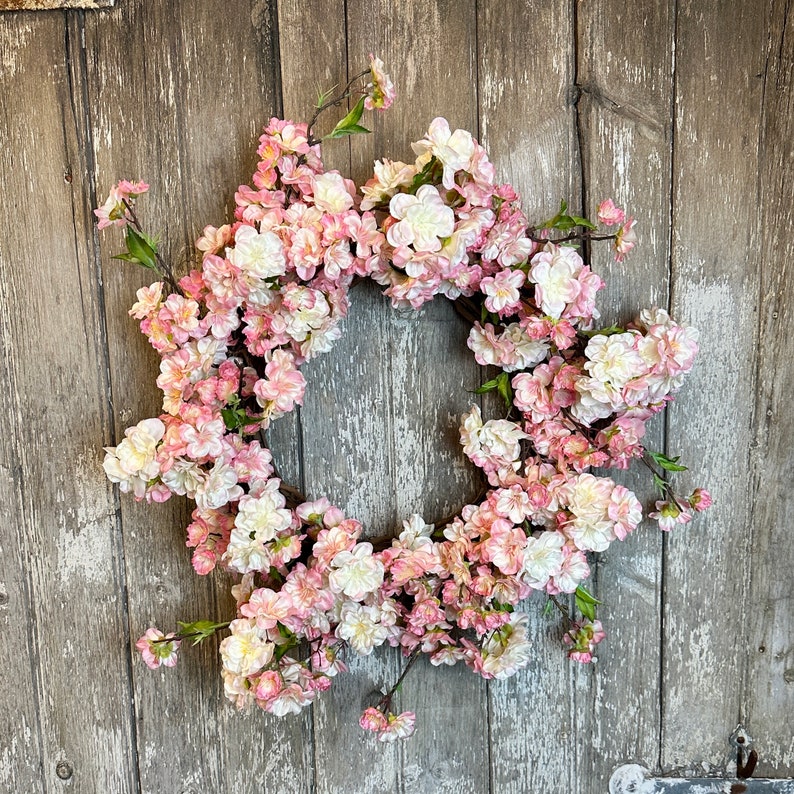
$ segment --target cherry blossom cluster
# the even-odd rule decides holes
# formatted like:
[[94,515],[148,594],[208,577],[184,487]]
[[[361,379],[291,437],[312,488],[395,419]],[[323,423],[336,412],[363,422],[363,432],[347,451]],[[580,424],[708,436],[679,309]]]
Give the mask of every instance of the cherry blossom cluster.
[[[238,188],[234,222],[205,229],[196,243],[202,263],[177,282],[138,220],[134,207],[149,185],[122,180],[96,212],[100,227],[123,227],[128,250],[119,257],[156,270],[163,279],[140,289],[130,313],[160,357],[161,414],[127,429],[123,440],[106,450],[104,470],[121,491],[155,503],[183,495],[195,503],[186,539],[198,575],[220,567],[235,576],[236,617],[226,622],[197,621],[168,634],[151,627],[136,644],[148,667],[174,666],[182,640],[198,641],[228,628],[220,647],[226,696],[240,707],[254,704],[276,715],[299,712],[345,670],[345,653],[368,655],[384,643],[401,650],[410,665],[422,653],[435,665],[463,663],[485,679],[503,679],[526,667],[534,654],[522,601],[538,590],[563,612],[570,658],[589,663],[604,633],[585,583],[594,554],[627,537],[643,520],[643,507],[632,492],[592,468],[626,468],[633,459],[644,459],[663,495],[649,515],[666,531],[710,506],[709,492],[698,488],[687,499],[676,496],[666,477],[684,466],[643,446],[646,424],[678,391],[697,353],[697,333],[659,309],[645,310],[627,327],[596,330],[596,295],[604,283],[582,259],[582,241],[608,239],[620,260],[635,246],[635,222],[609,199],[597,208],[600,227],[561,208],[553,218],[530,226],[512,186],[498,183],[486,152],[469,133],[435,118],[424,138],[414,143],[414,164],[381,160],[360,190],[340,172],[326,169],[310,125],[273,118],[259,140],[257,168],[250,185]],[[479,363],[500,373],[477,390],[498,392],[505,402],[504,417],[485,420],[477,404],[463,417],[460,432],[464,452],[489,483],[480,499],[436,526],[415,515],[405,521],[397,537],[379,541],[327,499],[295,498],[276,473],[265,435],[270,423],[302,404],[307,382],[299,368],[339,339],[354,279],[378,281],[393,304],[418,308],[439,294],[451,299],[471,323],[468,345]],[[318,112],[356,95],[355,81],[363,78],[359,101],[327,138],[362,132],[361,112],[388,108],[395,92],[380,60],[371,56],[370,67],[334,98],[321,97]],[[361,716],[360,725],[386,742],[413,734],[415,714],[391,711],[396,685]]]

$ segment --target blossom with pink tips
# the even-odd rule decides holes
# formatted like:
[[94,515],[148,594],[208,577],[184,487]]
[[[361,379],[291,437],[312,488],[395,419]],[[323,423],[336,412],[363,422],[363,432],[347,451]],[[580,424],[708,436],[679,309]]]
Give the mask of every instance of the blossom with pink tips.
[[143,660],[150,669],[156,669],[161,666],[172,667],[177,664],[177,654],[180,644],[180,640],[175,638],[174,633],[164,634],[156,628],[149,628],[136,643],[136,648],[141,654]]
[[615,205],[612,199],[606,199],[599,204],[597,211],[597,217],[600,223],[610,226],[623,224],[626,217],[623,210]]
[[659,527],[662,531],[671,531],[677,524],[686,524],[690,522],[692,518],[692,514],[675,500],[660,500],[655,503],[656,510],[648,513],[648,517],[657,520]]
[[391,216],[398,221],[390,226],[386,235],[390,244],[396,247],[412,246],[415,251],[432,252],[440,250],[442,246],[441,238],[451,236],[454,226],[454,212],[442,199],[436,187],[432,185],[422,185],[414,195],[399,193],[391,199],[389,206]]
[[711,507],[713,502],[711,494],[708,490],[701,488],[696,488],[687,500],[692,509],[697,512],[702,512]]
[[367,85],[364,106],[367,110],[375,109],[383,111],[390,107],[395,97],[395,90],[392,82],[385,70],[383,61],[370,53],[370,81]]
[[615,260],[619,262],[623,261],[625,257],[635,246],[637,241],[637,237],[635,229],[636,221],[634,218],[629,218],[619,229],[614,244],[615,256]]
[[510,313],[515,309],[520,301],[520,294],[519,290],[526,280],[525,274],[519,270],[502,270],[493,277],[488,277],[482,280],[480,286],[481,290],[486,297],[484,302],[488,311],[495,313]]
[[122,179],[118,184],[114,185],[102,206],[93,211],[99,221],[96,227],[100,230],[112,225],[123,227],[129,223],[130,219],[127,204],[148,191],[149,185],[142,181],[135,183]]
[[594,653],[596,645],[604,639],[606,635],[599,620],[591,621],[585,620],[573,623],[563,637],[563,642],[570,646],[568,657],[573,660],[585,664],[595,661]]

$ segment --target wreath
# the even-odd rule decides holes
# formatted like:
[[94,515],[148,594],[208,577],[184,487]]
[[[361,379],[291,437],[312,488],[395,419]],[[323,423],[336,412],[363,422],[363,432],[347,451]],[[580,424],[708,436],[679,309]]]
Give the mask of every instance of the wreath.
[[[130,312],[162,359],[157,384],[163,393],[163,413],[131,427],[117,446],[106,448],[104,470],[121,491],[155,503],[183,495],[196,503],[186,535],[196,573],[206,575],[218,566],[236,575],[237,614],[230,622],[186,621],[170,634],[151,627],[136,644],[149,668],[175,665],[180,642],[229,631],[219,644],[226,696],[241,708],[253,703],[276,715],[299,712],[345,670],[345,653],[366,655],[387,642],[408,657],[399,681],[361,716],[360,724],[384,742],[413,734],[415,714],[391,711],[393,693],[421,652],[435,665],[463,663],[487,680],[510,677],[533,658],[522,601],[538,590],[561,612],[569,657],[589,663],[605,633],[596,617],[597,600],[584,588],[592,556],[635,530],[644,516],[635,494],[594,469],[627,467],[635,458],[647,466],[661,495],[649,515],[666,531],[710,505],[710,495],[700,488],[684,499],[674,493],[667,473],[685,469],[676,459],[643,448],[646,422],[670,401],[695,361],[697,331],[674,322],[663,309],[644,310],[626,327],[597,328],[596,294],[605,283],[582,259],[592,241],[607,241],[619,261],[635,246],[635,221],[608,199],[597,208],[597,223],[569,213],[564,201],[555,216],[533,225],[523,215],[515,188],[495,181],[495,168],[472,135],[435,118],[424,137],[413,144],[415,163],[380,160],[360,190],[339,172],[325,169],[313,125],[322,111],[358,100],[325,140],[369,131],[359,124],[365,110],[386,110],[395,92],[380,60],[370,56],[370,66],[336,95],[321,96],[309,125],[272,118],[259,141],[257,169],[251,185],[238,188],[234,224],[206,227],[197,242],[202,266],[178,280],[136,215],[136,202],[149,188],[144,182],[119,181],[97,213],[100,227],[123,227],[127,250],[116,257],[155,270],[159,280],[140,290]],[[396,538],[368,540],[361,523],[325,498],[308,499],[280,481],[265,441],[269,425],[302,404],[306,382],[299,367],[339,339],[352,285],[363,278],[376,280],[394,305],[418,308],[441,293],[472,326],[467,341],[479,365],[500,371],[474,392],[495,392],[504,403],[503,416],[486,420],[476,404],[462,419],[459,436],[465,453],[488,483],[480,497],[450,518],[429,525],[419,514],[406,519]]]

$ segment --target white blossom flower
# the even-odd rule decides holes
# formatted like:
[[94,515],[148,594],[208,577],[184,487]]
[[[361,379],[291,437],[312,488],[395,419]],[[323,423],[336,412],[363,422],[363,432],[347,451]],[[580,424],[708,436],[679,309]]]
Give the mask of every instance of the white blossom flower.
[[342,551],[336,554],[331,562],[332,571],[329,575],[329,583],[331,590],[337,593],[344,593],[347,597],[357,601],[363,599],[366,594],[376,591],[383,584],[384,572],[384,564],[372,555],[373,549],[372,544],[365,542],[356,544],[353,551]]
[[449,237],[453,232],[455,220],[454,211],[444,203],[436,187],[432,185],[423,185],[417,191],[415,195],[399,193],[390,200],[390,214],[399,220],[387,230],[387,239],[392,246],[413,246],[416,251],[429,252],[438,252],[442,246],[441,238]]
[[555,531],[544,531],[537,537],[530,537],[524,550],[524,559],[523,566],[517,577],[534,589],[543,590],[551,577],[560,574],[563,559],[562,548],[565,543],[565,538],[559,533]]
[[544,313],[555,319],[560,318],[567,304],[576,300],[581,290],[581,286],[577,278],[583,267],[583,262],[576,250],[570,247],[547,244],[544,250],[535,255],[531,261],[530,280],[536,284],[536,302]]
[[497,679],[508,678],[527,665],[531,659],[531,645],[527,635],[528,615],[520,613],[512,613],[508,624],[493,632],[492,636],[482,645],[482,665],[485,672]]
[[286,268],[286,260],[282,243],[278,236],[273,231],[266,231],[260,234],[254,227],[244,224],[238,228],[235,237],[235,247],[227,250],[229,260],[237,267],[245,273],[263,279],[284,275]]
[[255,620],[238,619],[231,622],[230,627],[232,633],[220,643],[220,652],[224,669],[234,674],[248,676],[257,672],[272,660],[275,645],[268,641],[266,632],[258,629]]
[[379,623],[380,613],[378,608],[350,602],[345,602],[342,607],[339,625],[336,630],[336,636],[348,642],[357,653],[364,655],[370,655],[375,647],[380,645],[388,638],[388,629]]
[[439,116],[431,122],[428,131],[423,139],[412,144],[412,149],[421,157],[429,155],[434,156],[443,166],[442,183],[447,190],[451,190],[454,185],[454,179],[456,172],[469,169],[475,150],[475,145],[471,134],[464,130],[459,129],[452,132],[447,121]]
[[314,203],[317,208],[325,212],[340,213],[352,208],[354,200],[348,189],[347,181],[337,172],[328,172],[313,176],[312,181]]

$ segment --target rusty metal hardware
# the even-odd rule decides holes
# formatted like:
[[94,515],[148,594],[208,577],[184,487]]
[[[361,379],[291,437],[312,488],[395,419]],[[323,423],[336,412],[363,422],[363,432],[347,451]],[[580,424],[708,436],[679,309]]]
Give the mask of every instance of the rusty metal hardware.
[[730,779],[724,778],[689,778],[653,777],[648,770],[638,764],[627,764],[616,769],[610,779],[609,788],[610,794],[794,794],[794,779],[768,779],[752,778],[758,759],[758,753],[753,744],[753,740],[742,725],[738,725],[729,738],[728,743],[731,749],[731,760],[736,762],[736,777]]
[[652,777],[649,771],[639,765],[629,764],[617,768],[609,781],[609,794],[794,794],[794,780],[752,779],[680,778]]

